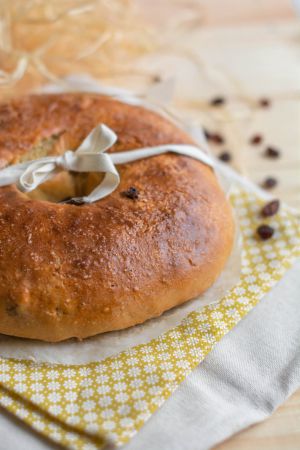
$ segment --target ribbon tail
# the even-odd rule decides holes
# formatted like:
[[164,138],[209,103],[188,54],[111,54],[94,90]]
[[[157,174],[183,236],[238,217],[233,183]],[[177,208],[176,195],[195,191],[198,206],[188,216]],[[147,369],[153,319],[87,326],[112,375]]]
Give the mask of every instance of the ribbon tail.
[[116,171],[114,172],[107,172],[104,177],[103,181],[87,196],[82,197],[81,200],[86,203],[92,203],[101,199],[111,194],[118,186],[120,182],[120,178],[118,172]]
[[1,171],[0,174],[0,187],[17,183],[19,179],[23,172],[23,170],[10,170],[9,172],[5,173]]
[[109,195],[116,189],[120,182],[120,177],[118,172],[111,158],[111,155],[105,154],[94,154],[89,156],[90,161],[86,160],[86,164],[83,164],[80,171],[86,171],[89,165],[92,163],[93,171],[97,172],[101,172],[105,174],[104,178],[100,184],[87,196],[73,198],[72,200],[79,203],[92,203],[101,199]]
[[12,165],[8,166],[1,170],[0,171],[0,187],[12,184],[17,183],[20,177],[26,169],[30,166],[31,162],[31,161],[23,163],[14,165]]
[[168,144],[159,146],[151,147],[145,147],[141,149],[132,150],[116,153],[110,154],[112,161],[116,164],[122,164],[150,157],[167,153],[176,153],[184,156],[188,156],[192,158],[200,161],[209,166],[214,167],[215,163],[211,157],[198,147],[182,144],[178,145],[174,144]]

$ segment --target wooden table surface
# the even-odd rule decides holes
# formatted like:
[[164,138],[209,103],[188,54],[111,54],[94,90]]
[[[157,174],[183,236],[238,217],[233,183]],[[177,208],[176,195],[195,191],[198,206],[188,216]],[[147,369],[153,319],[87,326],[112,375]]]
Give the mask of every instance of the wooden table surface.
[[[221,0],[199,1],[203,7],[206,23],[183,38],[185,46],[196,56],[196,60],[188,62],[166,54],[162,55],[163,61],[156,57],[150,69],[164,76],[176,75],[177,86],[175,103],[177,112],[223,134],[226,138],[226,145],[212,147],[212,151],[217,154],[224,150],[230,151],[233,156],[233,166],[256,183],[260,184],[266,176],[275,176],[279,181],[278,186],[272,191],[274,195],[296,207],[300,206],[300,21],[296,20],[290,2],[286,0],[263,0],[259,1],[247,0],[222,0],[222,9]],[[300,389],[278,409],[270,418],[243,431],[217,446],[217,450],[300,450]],[[279,148],[282,153],[280,160],[270,161],[261,156],[266,145],[273,145]],[[226,96],[227,104],[222,110],[208,106],[209,99],[220,94]],[[270,97],[273,106],[266,110],[256,107],[257,98]],[[257,147],[249,146],[249,138],[255,133],[260,133],[263,137],[263,144]],[[156,22],[164,22],[164,14],[170,14],[170,0],[163,14],[152,13]],[[140,0],[145,6],[145,10],[151,18],[150,3],[146,0]],[[152,0],[151,7],[157,3],[161,9],[163,3]],[[172,14],[176,16],[176,9],[172,7]],[[150,67],[146,58],[145,67]]]
[[[300,60],[298,56],[300,52],[300,23],[274,25],[268,32],[268,25],[253,26],[241,32],[243,43],[240,47],[235,44],[234,49],[236,58],[241,60],[241,64],[246,63],[244,55],[240,55],[243,45],[246,53],[249,46],[249,58],[254,60],[249,64],[255,64],[256,55],[259,63],[263,64],[261,56],[251,44],[252,40],[256,43],[261,40],[264,46],[265,69],[258,70],[262,77],[247,87],[247,77],[243,78],[247,93],[253,89],[253,98],[262,93],[274,100],[272,107],[269,111],[255,110],[248,123],[238,122],[227,126],[229,148],[236,162],[236,167],[255,182],[259,184],[265,177],[271,175],[276,177],[279,182],[278,186],[273,192],[274,196],[283,200],[296,207],[300,208],[300,135],[299,131],[300,105]],[[291,450],[300,450],[300,389],[276,411],[273,416],[265,421],[239,433],[217,447],[216,450]],[[279,148],[282,152],[282,158],[277,161],[270,161],[260,157],[264,144],[257,149],[248,145],[249,136],[257,132],[261,133],[265,141]],[[229,54],[231,46],[231,40],[239,31],[223,31],[228,40],[226,44]],[[220,52],[222,32],[220,31],[212,48]],[[268,75],[271,80],[269,88],[266,82]],[[273,56],[277,45],[278,56]],[[239,138],[232,139],[236,132]],[[214,148],[217,153],[220,149]],[[254,69],[251,77],[255,75]]]
[[[164,60],[151,67],[161,74],[169,75],[175,72],[180,94],[177,99],[177,111],[186,111],[186,117],[193,117],[200,123],[204,123],[208,128],[220,131],[226,138],[226,145],[211,147],[216,154],[225,149],[233,154],[233,166],[259,185],[266,176],[275,176],[279,181],[278,186],[271,193],[295,207],[300,208],[300,22],[294,17],[290,2],[276,0],[259,2],[227,0],[221,4],[226,7],[226,14],[215,6],[221,2],[213,0],[208,7],[208,2],[202,2],[206,8],[207,26],[188,35],[185,44],[200,60],[200,77],[192,63],[185,71],[175,58],[164,55]],[[216,447],[217,450],[300,450],[300,390],[289,399],[267,420],[239,433]],[[222,94],[228,101],[224,111],[207,107],[207,100],[213,96]],[[282,153],[280,160],[267,160],[261,156],[266,145],[273,145],[279,148]],[[257,99],[262,96],[271,98],[272,107],[267,110],[253,107]],[[249,145],[249,138],[257,132],[263,136],[264,143],[257,147]],[[233,12],[234,5],[237,9],[238,20]],[[245,103],[235,96],[246,97]]]
[[278,409],[272,416],[263,422],[255,425],[239,433],[216,447],[215,450],[300,450],[300,390],[297,392],[293,395],[282,405]]
[[[199,39],[199,43],[206,40],[211,52],[217,55],[224,49],[227,59],[232,51],[236,59],[250,71],[250,77],[244,76],[243,70],[238,69],[239,63],[234,63],[233,71],[224,64],[230,73],[236,72],[236,76],[241,75],[243,80],[243,88],[254,98],[260,95],[271,97],[273,105],[269,111],[255,110],[247,123],[240,121],[225,126],[225,136],[227,130],[229,150],[233,153],[236,167],[258,184],[268,175],[275,176],[279,182],[278,187],[273,191],[274,195],[296,207],[300,208],[300,134],[299,130],[300,106],[300,24],[296,22],[277,23],[272,25],[268,24],[252,25],[240,30],[241,43],[237,44],[239,29],[211,31]],[[300,390],[289,399],[267,420],[239,433],[216,447],[217,450],[300,450]],[[251,147],[248,142],[250,136],[257,132],[263,135],[264,141],[277,147],[282,151],[282,158],[277,161],[270,161],[260,157],[264,144],[258,148]],[[255,48],[256,44],[264,46],[264,52]],[[215,56],[214,59],[223,63],[222,57]],[[252,70],[254,64],[262,65],[257,69]],[[206,50],[206,60],[210,58]],[[248,62],[244,54],[248,52]],[[256,72],[258,78],[253,82]],[[221,150],[213,148],[216,153]]]

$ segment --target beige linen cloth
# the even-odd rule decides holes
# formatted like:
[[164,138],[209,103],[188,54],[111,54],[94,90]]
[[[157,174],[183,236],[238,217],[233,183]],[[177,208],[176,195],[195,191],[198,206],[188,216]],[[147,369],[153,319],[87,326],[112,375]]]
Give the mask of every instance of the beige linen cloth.
[[[300,386],[300,261],[298,261],[264,299],[229,333],[221,341],[202,363],[187,378],[124,449],[129,450],[206,450],[241,430],[270,416],[274,410]],[[43,440],[5,412],[0,411],[0,450],[44,450],[56,447]]]

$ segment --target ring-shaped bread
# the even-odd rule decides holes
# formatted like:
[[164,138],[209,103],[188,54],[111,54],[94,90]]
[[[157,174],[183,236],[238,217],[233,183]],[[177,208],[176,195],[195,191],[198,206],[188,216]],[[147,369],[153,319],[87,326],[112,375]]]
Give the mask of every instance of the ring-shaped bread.
[[[232,248],[234,228],[230,206],[211,168],[192,158],[169,153],[118,166],[122,182],[117,190],[107,197],[97,202],[79,206],[56,202],[63,198],[90,192],[99,181],[99,174],[77,174],[61,173],[30,194],[23,194],[13,185],[0,188],[0,333],[48,341],[58,341],[73,337],[83,338],[108,331],[126,328],[143,322],[200,294],[212,285],[222,270]],[[170,143],[193,143],[186,133],[163,117],[147,109],[122,103],[105,96],[93,94],[70,93],[61,95],[36,95],[13,100],[0,106],[0,167],[76,148],[97,124],[104,123],[116,132],[118,140],[111,152]]]

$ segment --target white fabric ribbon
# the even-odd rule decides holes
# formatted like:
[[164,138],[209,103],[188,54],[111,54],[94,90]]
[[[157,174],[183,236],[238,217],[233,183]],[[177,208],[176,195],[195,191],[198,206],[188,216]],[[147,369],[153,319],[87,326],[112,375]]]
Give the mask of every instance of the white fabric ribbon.
[[78,172],[100,172],[105,174],[104,178],[100,184],[87,196],[77,197],[70,199],[75,203],[92,203],[105,197],[112,193],[118,187],[120,180],[119,174],[114,164],[123,164],[145,158],[169,152],[175,153],[191,157],[200,161],[212,167],[214,166],[212,159],[202,150],[198,147],[190,145],[180,144],[171,144],[149,147],[109,154],[104,152],[114,145],[117,139],[116,135],[107,125],[101,124],[92,130],[90,134],[83,141],[76,151],[67,150],[63,155],[45,157],[35,160],[9,166],[0,171],[0,186],[10,185],[16,183],[20,190],[24,192],[29,192],[35,189],[42,183],[53,177],[62,170]]

